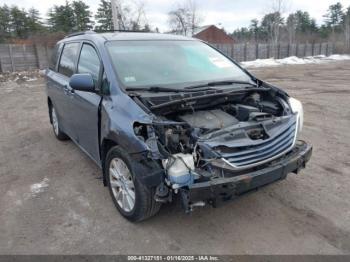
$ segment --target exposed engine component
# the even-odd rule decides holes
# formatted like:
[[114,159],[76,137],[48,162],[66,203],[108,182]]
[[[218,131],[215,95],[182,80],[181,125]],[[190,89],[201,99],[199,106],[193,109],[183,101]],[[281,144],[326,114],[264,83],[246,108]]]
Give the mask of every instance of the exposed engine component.
[[252,113],[255,113],[261,111],[258,108],[251,106],[239,104],[237,105],[236,106],[236,117],[241,121],[247,121],[249,120]]
[[[157,100],[166,105],[169,98],[170,114],[167,108],[163,110],[164,114],[158,114],[156,125],[152,128],[135,125],[134,130],[136,135],[143,139],[152,150],[152,154],[156,155],[153,149],[157,139],[157,146],[160,152],[159,156],[166,174],[166,183],[174,189],[190,186],[198,179],[207,179],[211,177],[222,177],[226,176],[224,172],[239,172],[244,169],[264,162],[290,149],[295,144],[295,117],[287,111],[288,107],[282,103],[283,99],[274,97],[268,93],[264,91],[244,94],[238,94],[237,99],[233,96],[210,101],[206,104],[194,102],[181,104],[175,111],[170,97],[163,97],[157,96]],[[195,167],[200,173],[195,172]]]
[[269,138],[267,137],[269,137],[266,132],[264,128],[261,126],[246,130],[246,132],[249,138],[253,140],[263,139],[262,140]]
[[178,152],[187,153],[191,152],[192,150],[190,143],[191,138],[190,134],[190,130],[185,128],[181,126],[178,126],[174,127],[165,129],[164,134],[164,143],[169,152],[173,154]]
[[280,104],[273,100],[269,100],[263,99],[263,98],[260,94],[256,93],[253,93],[244,100],[245,104],[253,107],[258,109],[258,111],[268,113],[272,115],[276,115],[282,108]]
[[214,110],[202,111],[198,111],[193,113],[189,113],[184,115],[179,116],[179,119],[183,121],[188,123],[191,126],[195,128],[202,128],[210,130],[224,128],[238,123],[239,122],[236,118],[220,109],[216,109]]

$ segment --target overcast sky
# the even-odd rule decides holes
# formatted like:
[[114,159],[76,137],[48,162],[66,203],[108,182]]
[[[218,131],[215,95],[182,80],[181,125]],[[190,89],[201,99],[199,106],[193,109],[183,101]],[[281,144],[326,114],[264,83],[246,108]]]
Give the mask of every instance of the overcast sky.
[[[245,26],[249,26],[251,20],[255,18],[259,19],[269,10],[272,0],[197,0],[197,4],[205,19],[203,24],[214,24],[223,26],[228,31],[232,31],[239,27]],[[319,24],[323,22],[323,16],[326,12],[329,5],[340,2],[346,7],[350,6],[350,0],[286,0],[290,2],[287,7],[287,13],[300,9],[307,11],[316,19]],[[175,5],[177,1],[161,0],[143,0],[146,5],[146,11],[148,20],[152,27],[157,27],[162,31],[167,30],[167,14]],[[38,8],[42,16],[46,16],[48,9],[55,4],[64,4],[66,0],[0,0],[1,5],[5,4],[10,5],[17,5],[26,9],[32,7]],[[95,13],[100,0],[84,0],[91,7],[91,11]]]

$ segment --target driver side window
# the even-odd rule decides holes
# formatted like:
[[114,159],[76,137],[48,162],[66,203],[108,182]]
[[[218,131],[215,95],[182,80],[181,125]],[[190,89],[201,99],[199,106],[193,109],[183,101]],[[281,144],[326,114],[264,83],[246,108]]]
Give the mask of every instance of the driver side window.
[[88,44],[83,44],[81,51],[80,57],[79,59],[77,72],[80,73],[90,73],[92,76],[96,86],[97,82],[98,83],[101,64],[100,59],[94,47]]

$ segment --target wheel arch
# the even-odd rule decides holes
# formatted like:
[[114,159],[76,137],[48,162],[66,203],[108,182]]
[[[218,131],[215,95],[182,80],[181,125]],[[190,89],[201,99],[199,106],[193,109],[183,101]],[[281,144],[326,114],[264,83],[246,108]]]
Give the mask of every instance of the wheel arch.
[[114,140],[106,138],[105,138],[102,140],[100,152],[103,177],[103,182],[104,186],[107,186],[107,180],[106,176],[105,167],[106,157],[110,149],[114,147],[115,146],[119,146],[119,144]]
[[52,123],[52,115],[51,117],[52,103],[51,99],[48,95],[47,100],[49,114],[49,118],[51,125]]

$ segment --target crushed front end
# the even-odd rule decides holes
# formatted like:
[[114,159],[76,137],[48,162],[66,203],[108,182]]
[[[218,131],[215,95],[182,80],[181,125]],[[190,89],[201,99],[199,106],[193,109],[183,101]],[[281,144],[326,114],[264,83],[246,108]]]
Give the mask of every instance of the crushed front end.
[[292,172],[297,173],[310,159],[313,147],[298,139],[303,123],[303,112],[300,102],[287,96],[283,91],[263,83],[260,87],[255,88],[235,87],[235,89],[220,89],[178,93],[160,93],[142,92],[132,94],[136,102],[152,115],[154,120],[152,124],[134,123],[134,131],[137,137],[145,142],[149,149],[147,157],[157,164],[161,176],[155,197],[157,201],[164,202],[171,201],[176,194],[180,196],[186,211],[190,211],[196,206],[202,206],[209,202],[214,206],[220,201],[230,200],[246,192],[285,178],[287,174]]

